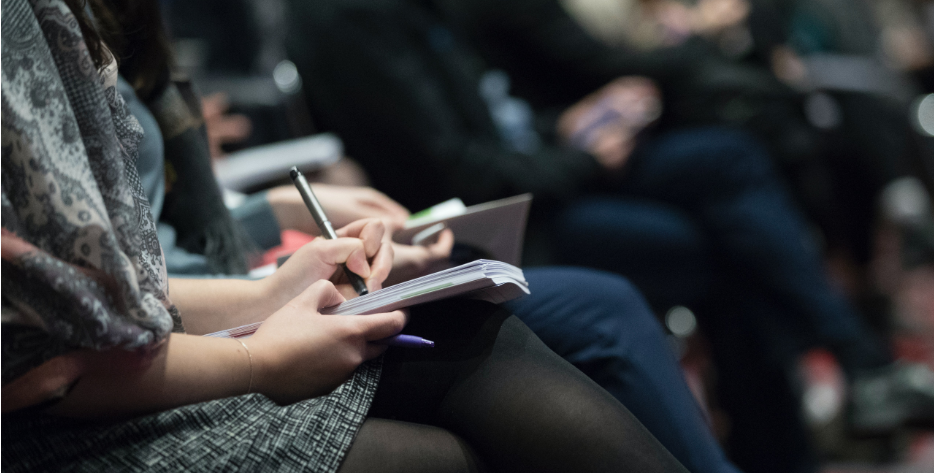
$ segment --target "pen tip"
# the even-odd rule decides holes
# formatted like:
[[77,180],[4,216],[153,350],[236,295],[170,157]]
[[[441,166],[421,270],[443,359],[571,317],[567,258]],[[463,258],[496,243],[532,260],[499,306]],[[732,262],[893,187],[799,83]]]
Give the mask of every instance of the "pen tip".
[[435,342],[427,340],[426,340],[423,342],[426,347],[433,348],[435,347]]
[[289,171],[291,179],[293,179],[293,180],[297,178],[299,174],[297,167],[293,166]]

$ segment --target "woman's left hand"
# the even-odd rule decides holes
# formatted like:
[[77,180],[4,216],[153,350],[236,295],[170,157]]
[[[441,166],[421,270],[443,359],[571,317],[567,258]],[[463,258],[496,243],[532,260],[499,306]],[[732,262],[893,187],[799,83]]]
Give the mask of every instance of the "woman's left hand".
[[386,282],[390,285],[401,283],[451,266],[449,259],[455,242],[454,235],[450,229],[444,229],[438,236],[436,242],[426,245],[405,245],[393,242],[394,254],[393,270]]

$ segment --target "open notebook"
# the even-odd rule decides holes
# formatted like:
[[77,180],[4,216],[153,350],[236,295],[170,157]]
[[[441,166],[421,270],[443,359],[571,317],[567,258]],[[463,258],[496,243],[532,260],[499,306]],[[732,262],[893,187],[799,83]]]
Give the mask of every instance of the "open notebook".
[[[323,314],[352,315],[361,315],[393,311],[398,309],[456,296],[466,296],[495,303],[501,303],[530,293],[522,270],[512,265],[498,261],[481,259],[391,286],[322,310]],[[255,332],[262,323],[259,322],[204,335],[212,337],[240,337],[247,336]]]

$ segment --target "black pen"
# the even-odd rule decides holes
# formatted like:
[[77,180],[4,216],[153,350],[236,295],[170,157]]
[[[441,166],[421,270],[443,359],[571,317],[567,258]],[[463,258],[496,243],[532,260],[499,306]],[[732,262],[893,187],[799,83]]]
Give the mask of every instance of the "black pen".
[[[331,224],[305,178],[297,168],[293,166],[290,171],[290,176],[304,201],[313,218],[321,231],[324,238],[336,240],[337,236]],[[368,290],[362,278],[358,275],[352,272],[342,262],[341,266],[354,289],[360,296],[368,294]]]

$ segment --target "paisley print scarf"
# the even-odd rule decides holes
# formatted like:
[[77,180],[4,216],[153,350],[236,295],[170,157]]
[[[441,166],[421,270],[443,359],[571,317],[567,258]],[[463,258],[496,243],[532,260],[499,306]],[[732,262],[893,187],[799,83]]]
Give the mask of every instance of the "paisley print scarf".
[[171,331],[182,331],[180,320],[167,295],[167,279],[155,226],[136,171],[136,149],[143,131],[115,89],[118,68],[114,60],[101,71],[95,67],[74,15],[61,0],[2,0],[2,178],[2,243],[2,373],[4,385],[52,358],[76,349],[145,349],[164,340]]

